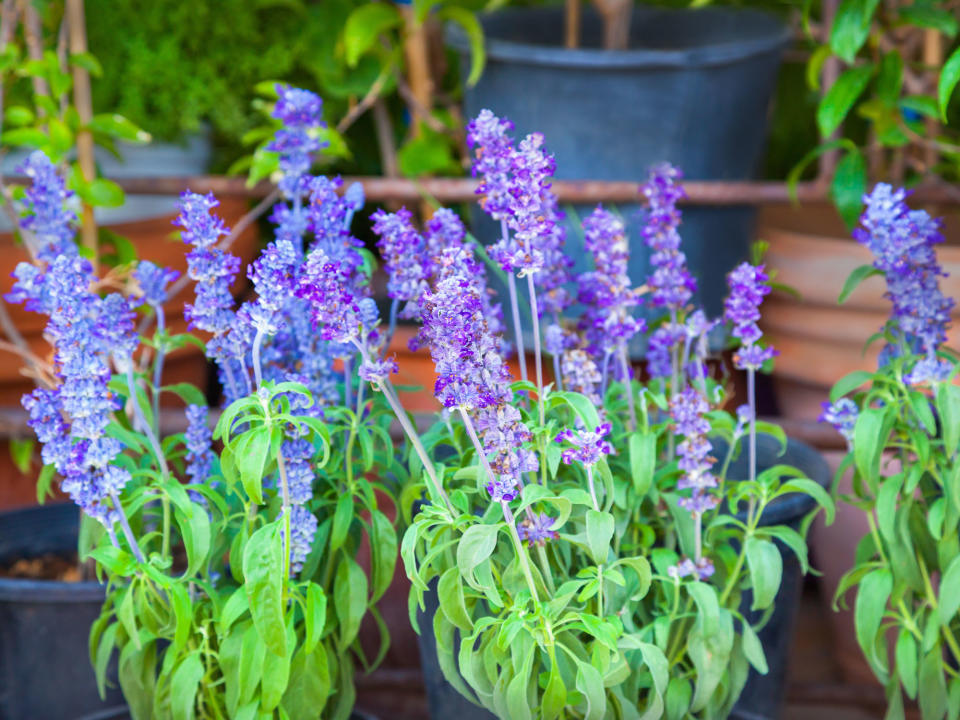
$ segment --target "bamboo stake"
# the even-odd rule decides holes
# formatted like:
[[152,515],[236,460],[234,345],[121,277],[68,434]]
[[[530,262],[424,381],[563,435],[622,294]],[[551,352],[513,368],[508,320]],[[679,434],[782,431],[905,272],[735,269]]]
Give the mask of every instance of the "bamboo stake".
[[[90,80],[88,70],[75,63],[72,69],[73,79],[74,102],[81,126],[76,138],[78,158],[82,176],[85,182],[92,182],[96,176],[93,134],[88,128],[93,116]],[[66,0],[66,8],[70,50],[72,54],[87,53],[87,43],[83,0]],[[84,246],[92,251],[92,262],[96,272],[97,260],[97,229],[93,208],[89,203],[84,202],[82,217],[82,241]]]
[[565,47],[569,49],[573,49],[578,47],[580,43],[581,25],[581,11],[580,0],[566,0],[565,5]]

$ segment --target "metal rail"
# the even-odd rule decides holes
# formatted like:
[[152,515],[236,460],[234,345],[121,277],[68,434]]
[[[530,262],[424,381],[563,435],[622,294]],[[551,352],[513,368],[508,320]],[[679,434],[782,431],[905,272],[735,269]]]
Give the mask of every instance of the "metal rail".
[[[759,181],[684,181],[687,198],[681,202],[691,205],[711,205],[715,206],[785,204],[792,202],[819,202],[828,200],[828,186],[818,182],[799,182],[793,195],[786,183]],[[355,181],[361,182],[368,200],[375,202],[389,201],[418,202],[427,197],[444,204],[476,200],[477,181],[469,178],[427,178],[419,180],[373,176],[343,177],[345,186]],[[117,178],[113,179],[129,194],[177,194],[188,188],[195,192],[211,192],[218,196],[264,197],[275,188],[270,182],[262,182],[249,187],[244,177],[210,176],[176,176],[157,178]],[[551,186],[561,202],[590,204],[600,202],[625,203],[639,201],[639,181],[555,180]],[[913,194],[913,200],[928,203],[960,204],[960,187],[944,183],[920,185]]]

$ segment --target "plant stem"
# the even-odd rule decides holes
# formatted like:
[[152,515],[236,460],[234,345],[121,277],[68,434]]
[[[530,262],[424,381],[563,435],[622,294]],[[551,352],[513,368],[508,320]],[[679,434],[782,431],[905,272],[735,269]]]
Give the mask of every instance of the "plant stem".
[[694,558],[695,562],[699,562],[702,556],[702,514],[698,512],[692,513],[694,521],[695,539],[695,556]]
[[153,375],[153,403],[154,417],[156,425],[155,429],[159,432],[160,389],[162,380],[165,355],[165,315],[164,310],[161,304],[156,304],[154,308],[157,319],[157,330],[155,334],[155,339],[160,338],[156,348],[156,356]]
[[[676,397],[679,391],[680,376],[679,357],[680,348],[678,343],[674,343],[671,348],[671,380],[670,397]],[[677,324],[677,312],[675,308],[671,308],[670,312],[671,332],[675,331]]]
[[380,388],[384,396],[401,425],[414,448],[432,484],[433,488],[453,515],[457,514],[454,507],[438,479],[434,468],[418,434],[401,405],[389,380],[385,378]]
[[555,382],[556,386],[559,391],[563,391],[564,389],[561,372],[560,361],[560,356],[554,355],[552,359],[554,371],[555,378]]
[[344,403],[347,408],[352,407],[352,378],[353,374],[352,367],[352,357],[348,356],[343,358],[344,390]]
[[252,348],[252,361],[256,388],[259,389],[262,384],[262,370],[260,357],[261,347],[264,336],[264,332],[262,328],[258,328],[254,337]]
[[399,300],[395,298],[391,300],[389,315],[388,331],[384,344],[385,353],[388,350],[396,330],[399,305]]
[[528,273],[527,277],[530,300],[534,343],[535,364],[538,398],[539,421],[541,428],[545,423],[545,413],[543,385],[542,357],[540,335],[539,312],[534,283],[532,273]]
[[119,521],[124,534],[137,561],[143,563],[144,557],[135,537],[131,529],[127,518],[117,493],[113,492],[110,496],[119,517]]
[[507,526],[508,525],[518,558],[525,576],[530,592],[535,605],[539,604],[539,598],[530,566],[529,559],[521,541],[516,526],[516,522],[508,503],[501,499],[500,503]]
[[542,543],[537,545],[538,555],[538,559],[541,569],[542,574],[545,580],[548,590],[551,595],[554,595],[556,591],[545,548]]
[[162,473],[165,478],[170,476],[168,467],[157,436],[152,427],[147,421],[140,406],[131,364],[127,367],[126,372],[127,384],[133,408],[134,416],[138,424],[142,426],[144,434],[147,438]]
[[585,466],[588,482],[589,491],[593,504],[595,510],[599,511],[599,506],[596,493],[592,470],[592,466],[588,464]]
[[517,299],[517,294],[515,276],[511,273],[507,274],[508,287],[514,331],[514,337],[521,378],[525,383],[528,379],[524,343]]
[[[748,405],[750,410],[749,429],[749,479],[751,483],[755,481],[756,477],[756,410],[755,387],[755,371],[752,367],[747,369]],[[755,501],[752,496],[747,504],[752,514]]]
[[604,601],[603,597],[604,593],[603,586],[603,565],[599,564],[597,567],[598,593],[597,597],[598,599],[598,617],[603,618],[604,616]]
[[627,355],[626,344],[621,342],[619,346],[619,352],[622,368],[624,386],[627,398],[629,413],[629,428],[632,433],[637,429],[637,421],[630,367]]

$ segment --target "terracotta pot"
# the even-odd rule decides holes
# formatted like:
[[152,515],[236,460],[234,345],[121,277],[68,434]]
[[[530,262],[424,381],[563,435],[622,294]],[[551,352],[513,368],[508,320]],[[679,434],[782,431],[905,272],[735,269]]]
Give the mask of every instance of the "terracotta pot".
[[[774,292],[764,304],[761,325],[780,354],[776,361],[773,378],[781,414],[792,419],[815,421],[833,383],[844,375],[855,370],[875,368],[880,345],[876,344],[865,350],[866,341],[883,325],[889,314],[889,302],[884,296],[885,284],[881,276],[867,278],[841,307],[836,301],[850,273],[858,267],[872,261],[871,252],[854,240],[832,208],[824,205],[805,206],[801,208],[767,207],[761,212],[758,237],[771,245],[766,259],[768,268],[776,273],[775,280],[800,292],[800,299],[781,292]],[[940,281],[946,295],[960,297],[960,247],[950,244],[951,240],[960,242],[960,228],[948,222],[945,230],[949,242],[937,248],[939,260],[949,274]],[[950,347],[960,347],[960,323],[948,333]],[[955,319],[960,320],[960,308],[954,308]]]

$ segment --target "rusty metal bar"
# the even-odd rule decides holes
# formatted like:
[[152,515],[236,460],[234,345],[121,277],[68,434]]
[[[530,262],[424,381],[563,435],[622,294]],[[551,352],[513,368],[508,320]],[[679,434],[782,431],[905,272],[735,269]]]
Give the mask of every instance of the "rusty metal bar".
[[[368,200],[375,202],[394,200],[404,202],[418,202],[425,198],[433,198],[444,204],[476,200],[477,181],[469,178],[436,178],[417,180],[371,176],[344,177],[345,186],[355,181],[362,182]],[[715,206],[785,204],[792,202],[794,197],[785,183],[761,181],[689,181],[684,183],[688,198],[682,202],[692,205],[711,205]],[[174,176],[159,178],[115,178],[116,182],[129,194],[177,194],[188,188],[195,192],[212,192],[217,195],[262,198],[274,188],[269,182],[261,182],[249,188],[243,177],[209,176]],[[626,203],[639,201],[639,181],[555,180],[552,186],[561,202],[589,204],[599,202]],[[960,204],[960,187],[939,182],[919,186],[911,197],[918,202]],[[799,202],[823,202],[828,200],[827,188],[823,183],[805,182],[797,185],[795,196]]]
[[[469,178],[433,178],[418,180],[372,176],[344,177],[344,186],[356,181],[363,183],[367,199],[374,202],[393,200],[404,202],[418,202],[425,198],[433,198],[444,204],[476,200],[477,181]],[[222,196],[263,197],[274,187],[266,181],[250,187],[242,177],[208,176],[184,176],[157,178],[118,178],[114,180],[127,192],[133,194],[177,194],[187,188],[195,192],[210,192]],[[688,194],[685,203],[701,205],[731,205],[788,203],[792,199],[785,183],[776,182],[749,182],[688,181],[683,184]],[[551,186],[562,203],[635,202],[639,200],[639,181],[555,180]],[[800,183],[797,188],[797,197],[801,202],[826,200],[825,188],[809,183]]]

